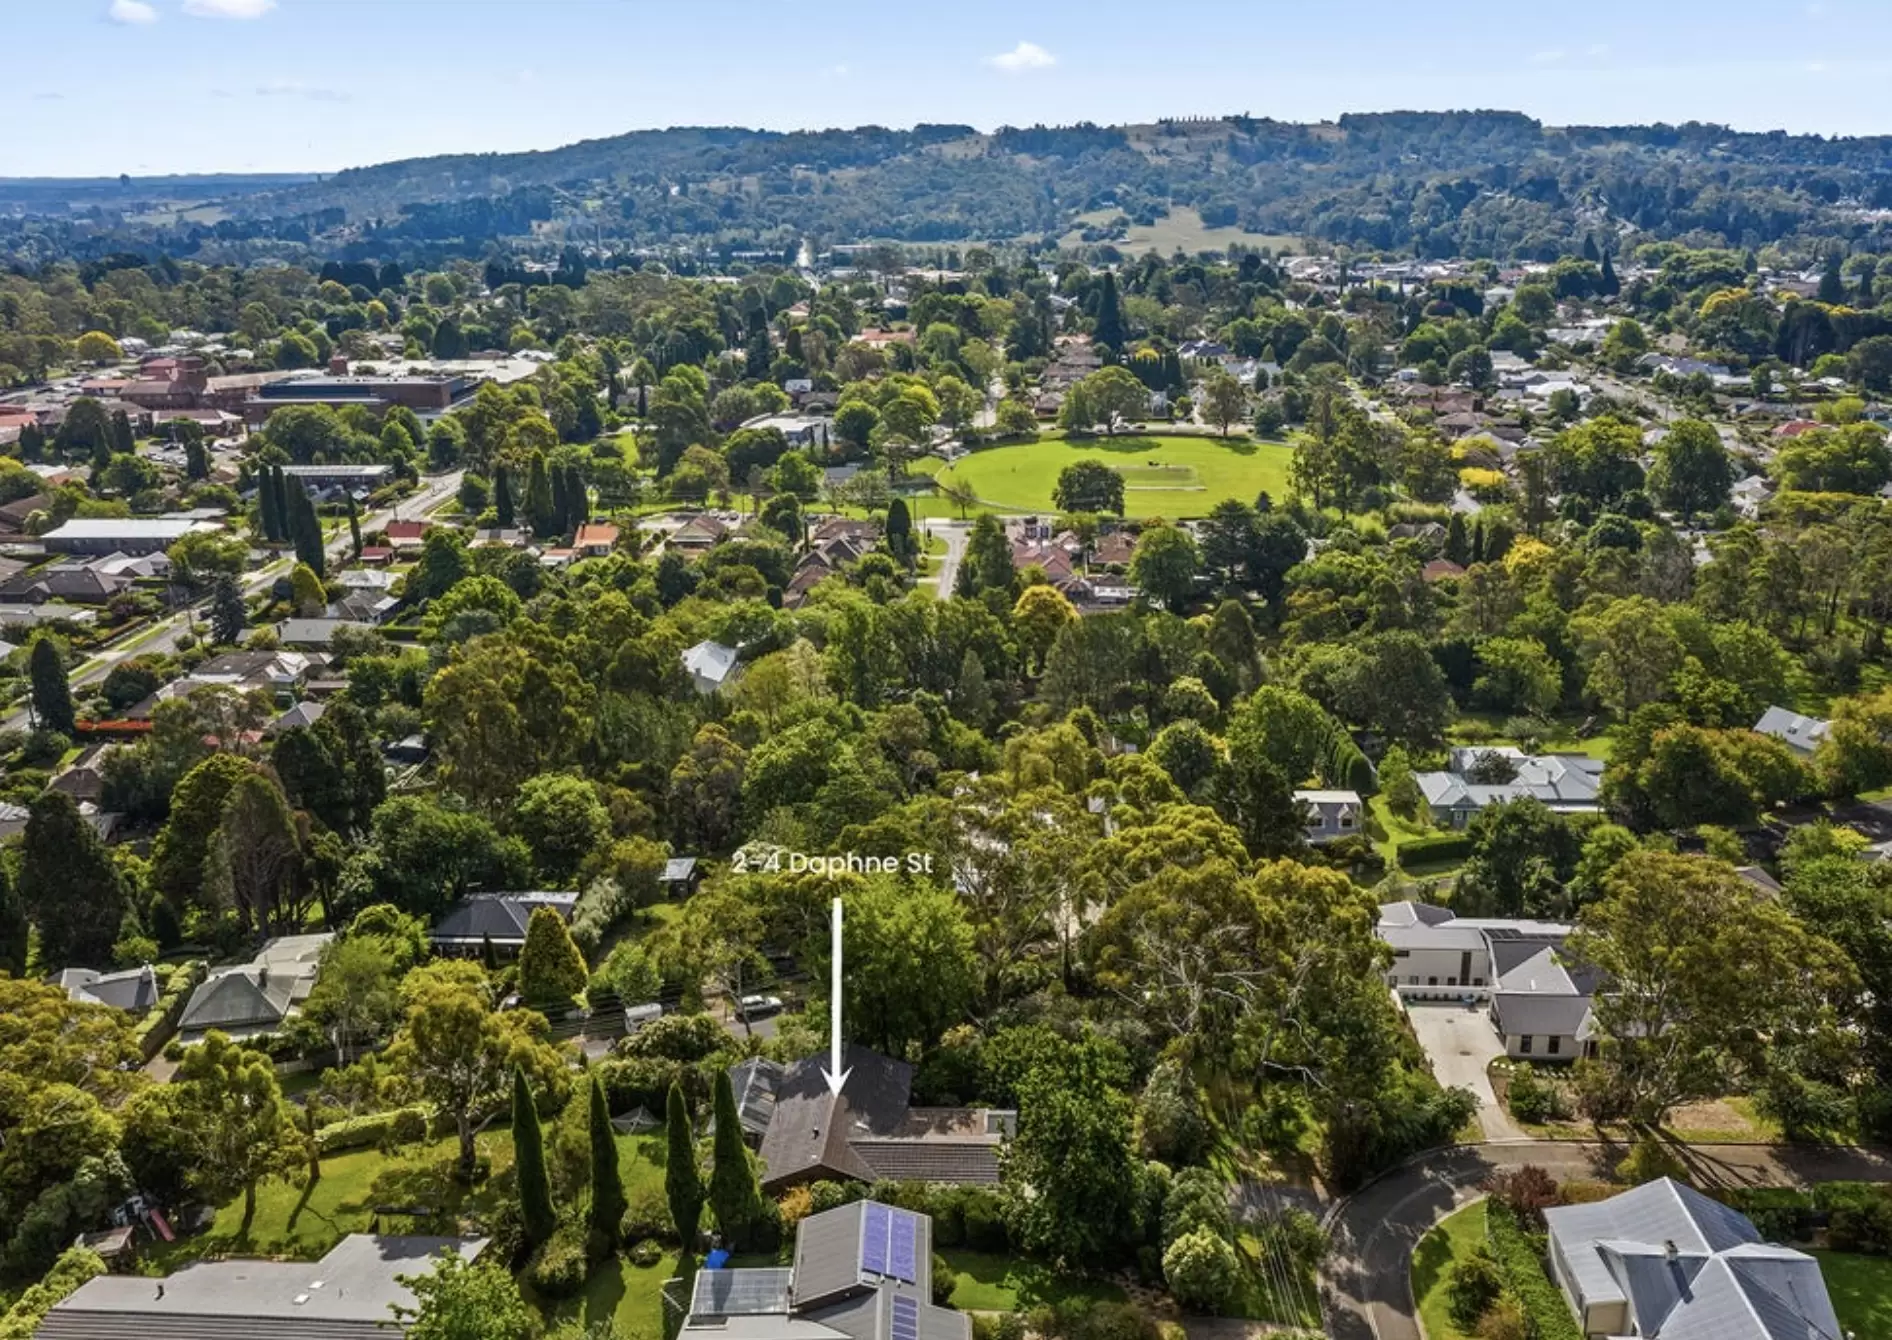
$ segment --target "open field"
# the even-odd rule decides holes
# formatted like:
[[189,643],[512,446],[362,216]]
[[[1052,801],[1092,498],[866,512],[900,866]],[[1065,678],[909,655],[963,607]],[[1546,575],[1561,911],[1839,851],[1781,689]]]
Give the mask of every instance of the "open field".
[[1812,1253],[1817,1257],[1842,1328],[1849,1334],[1861,1337],[1892,1335],[1892,1259],[1848,1253],[1819,1250]]
[[[1205,227],[1198,212],[1189,207],[1172,207],[1168,215],[1151,225],[1132,225],[1123,240],[1113,244],[1125,251],[1142,252],[1153,248],[1166,256],[1178,248],[1188,253],[1225,250],[1234,243],[1281,252],[1304,250],[1299,239],[1295,236],[1252,233],[1237,227]],[[1081,227],[1105,224],[1122,212],[1115,209],[1105,209],[1078,216],[1079,228],[1074,228],[1063,239],[1064,246],[1082,246]]]
[[[1085,458],[1100,460],[1118,469],[1126,479],[1126,517],[1204,517],[1220,502],[1233,499],[1251,503],[1262,490],[1280,498],[1287,492],[1291,449],[1284,444],[1208,437],[1156,434],[1129,434],[1071,439],[1055,434],[1033,442],[990,448],[967,455],[940,473],[941,482],[967,485],[990,510],[1055,511],[1052,494],[1059,473],[1066,465]],[[932,514],[951,515],[953,510],[947,505]]]

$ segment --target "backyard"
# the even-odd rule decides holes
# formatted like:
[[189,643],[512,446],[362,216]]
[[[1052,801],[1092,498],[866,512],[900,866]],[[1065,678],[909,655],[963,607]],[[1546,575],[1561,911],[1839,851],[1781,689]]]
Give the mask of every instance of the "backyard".
[[[1234,499],[1252,504],[1261,491],[1281,499],[1287,492],[1292,449],[1281,443],[1258,443],[1247,439],[1141,433],[1072,439],[1057,433],[1035,441],[972,452],[938,474],[941,483],[967,486],[987,507],[1022,512],[1055,510],[1052,495],[1060,470],[1078,460],[1095,458],[1113,466],[1125,479],[1125,515],[1133,518],[1206,516],[1218,502]],[[957,515],[944,498],[932,498],[923,510],[929,515]]]
[[1892,1335],[1892,1258],[1821,1250],[1812,1253],[1818,1260],[1843,1331],[1861,1338]]

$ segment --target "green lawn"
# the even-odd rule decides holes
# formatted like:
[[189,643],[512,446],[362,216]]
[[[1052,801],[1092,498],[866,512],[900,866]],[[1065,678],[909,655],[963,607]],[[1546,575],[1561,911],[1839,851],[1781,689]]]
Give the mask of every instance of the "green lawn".
[[1048,1266],[1019,1259],[1005,1253],[991,1253],[964,1249],[940,1250],[940,1254],[955,1273],[955,1286],[950,1299],[951,1305],[962,1310],[1017,1311],[1074,1298],[1121,1303],[1126,1297],[1122,1289],[1113,1283],[1060,1274]]
[[1831,1251],[1814,1251],[1813,1255],[1818,1259],[1842,1329],[1861,1338],[1892,1336],[1892,1259]]
[[[310,1187],[274,1181],[259,1188],[256,1215],[247,1232],[242,1229],[243,1205],[240,1197],[219,1210],[207,1232],[146,1251],[145,1265],[167,1271],[188,1260],[225,1255],[253,1255],[311,1259],[322,1256],[345,1234],[370,1231],[378,1206],[433,1210],[434,1220],[396,1216],[383,1217],[380,1229],[387,1232],[450,1232],[458,1215],[481,1211],[512,1194],[510,1129],[498,1126],[480,1134],[478,1148],[491,1165],[492,1175],[476,1188],[463,1187],[454,1176],[458,1142],[450,1138],[405,1149],[390,1157],[370,1148],[324,1158],[321,1179]],[[663,1136],[619,1136],[620,1166],[631,1194],[646,1184],[660,1185]]]
[[[1060,471],[1075,460],[1097,459],[1122,469],[1126,478],[1126,516],[1203,517],[1218,503],[1232,498],[1251,503],[1262,490],[1278,498],[1286,494],[1292,449],[1283,444],[1197,436],[1132,434],[1069,440],[1058,433],[1033,442],[989,448],[969,454],[938,475],[942,482],[967,485],[988,507],[1018,511],[1052,511],[1052,491]],[[932,499],[928,515],[952,515],[955,511],[941,499]]]
[[665,1252],[657,1264],[639,1268],[620,1255],[593,1273],[581,1295],[558,1303],[541,1302],[537,1305],[550,1323],[579,1320],[588,1327],[607,1321],[614,1322],[618,1340],[661,1340],[664,1333],[662,1287],[675,1271],[678,1257],[674,1250]]
[[1242,1269],[1242,1287],[1228,1310],[1228,1315],[1315,1330],[1320,1328],[1319,1283],[1314,1271],[1303,1272],[1284,1287],[1278,1275],[1264,1263],[1260,1241],[1252,1233],[1242,1233],[1238,1245]]
[[1428,1340],[1471,1340],[1453,1325],[1450,1318],[1445,1285],[1452,1264],[1474,1254],[1486,1241],[1485,1201],[1481,1200],[1452,1213],[1420,1240],[1414,1252],[1411,1270],[1411,1285],[1423,1332]]

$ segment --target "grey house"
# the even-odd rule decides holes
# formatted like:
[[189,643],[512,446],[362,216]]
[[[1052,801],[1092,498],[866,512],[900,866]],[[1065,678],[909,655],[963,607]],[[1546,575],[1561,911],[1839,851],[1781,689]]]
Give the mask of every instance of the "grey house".
[[1765,1242],[1749,1218],[1682,1184],[1663,1177],[1601,1202],[1546,1209],[1551,1271],[1588,1336],[1635,1336],[1655,1340],[1836,1340],[1843,1335],[1817,1261],[1806,1254]]
[[550,907],[569,923],[579,895],[575,892],[496,892],[469,895],[447,911],[435,926],[429,938],[436,953],[476,957],[490,941],[499,957],[516,957],[523,949],[531,914],[538,907]]
[[1483,808],[1530,796],[1560,814],[1600,812],[1599,791],[1604,762],[1584,755],[1527,755],[1513,747],[1456,747],[1449,752],[1447,769],[1415,774],[1436,823],[1454,829],[1463,829]]
[[160,1280],[134,1275],[105,1275],[89,1280],[51,1309],[34,1333],[35,1340],[124,1340],[129,1336],[199,1340],[251,1340],[266,1333],[287,1340],[382,1340],[406,1334],[408,1326],[396,1320],[395,1307],[414,1307],[415,1295],[399,1278],[427,1274],[443,1251],[474,1261],[487,1245],[481,1238],[391,1237],[349,1234],[317,1263],[234,1259],[195,1262]]
[[679,1334],[692,1340],[886,1340],[971,1340],[971,1316],[932,1304],[932,1234],[930,1217],[871,1201],[859,1201],[807,1217],[798,1225],[792,1266],[788,1268],[704,1269],[696,1275],[689,1313]]

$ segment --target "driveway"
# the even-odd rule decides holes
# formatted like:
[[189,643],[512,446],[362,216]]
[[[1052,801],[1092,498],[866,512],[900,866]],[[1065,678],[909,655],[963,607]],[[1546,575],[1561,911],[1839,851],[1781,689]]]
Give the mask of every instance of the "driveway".
[[[1524,1141],[1501,1145],[1463,1146],[1426,1154],[1380,1178],[1335,1207],[1329,1220],[1331,1250],[1322,1268],[1323,1307],[1329,1336],[1337,1340],[1421,1340],[1410,1287],[1411,1256],[1420,1238],[1452,1209],[1472,1199],[1492,1172],[1534,1163],[1558,1179],[1606,1177],[1628,1148],[1594,1143]],[[1892,1181],[1892,1160],[1871,1150],[1732,1145],[1688,1147],[1676,1150],[1690,1168],[1690,1181],[1707,1191],[1732,1186],[1806,1186],[1830,1180]]]
[[1504,1054],[1504,1047],[1483,1006],[1473,1009],[1449,1003],[1413,1002],[1407,1005],[1408,1018],[1441,1086],[1468,1088],[1479,1100],[1478,1118],[1486,1141],[1524,1140],[1526,1134],[1499,1105],[1488,1077],[1488,1065]]
[[937,572],[936,595],[939,600],[950,599],[953,594],[959,568],[967,547],[969,528],[965,522],[931,520],[923,522],[924,533],[944,539],[947,551],[941,558]]

